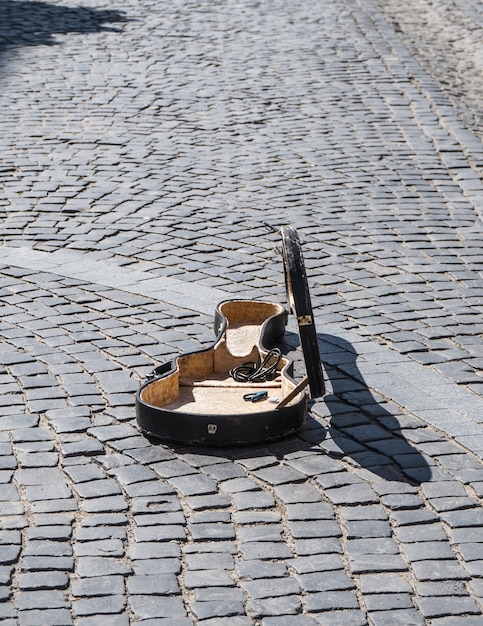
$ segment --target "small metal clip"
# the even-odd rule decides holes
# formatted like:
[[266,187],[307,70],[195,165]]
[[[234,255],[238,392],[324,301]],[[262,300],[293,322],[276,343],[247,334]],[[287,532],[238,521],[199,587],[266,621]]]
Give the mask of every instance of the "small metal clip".
[[254,392],[246,394],[243,397],[244,400],[253,402],[257,402],[265,399],[268,395],[267,391],[257,391],[259,392]]

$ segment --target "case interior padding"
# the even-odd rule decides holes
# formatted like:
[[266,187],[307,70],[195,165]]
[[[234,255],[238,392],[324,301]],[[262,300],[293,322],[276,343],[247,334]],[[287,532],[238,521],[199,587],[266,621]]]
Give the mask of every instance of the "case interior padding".
[[[278,304],[260,301],[228,301],[220,305],[220,310],[226,320],[226,324],[217,341],[211,349],[187,354],[176,359],[177,367],[173,372],[146,385],[141,394],[142,402],[168,410],[199,414],[243,414],[273,410],[279,402],[295,388],[295,382],[281,371],[291,363],[288,359],[281,357],[276,378],[267,382],[255,383],[241,383],[234,380],[229,373],[232,368],[247,362],[260,363],[267,353],[260,341],[263,325],[269,317],[284,313],[284,308]],[[246,401],[243,396],[261,389],[267,389],[267,399],[257,402]],[[290,404],[300,402],[303,391],[293,399]]]

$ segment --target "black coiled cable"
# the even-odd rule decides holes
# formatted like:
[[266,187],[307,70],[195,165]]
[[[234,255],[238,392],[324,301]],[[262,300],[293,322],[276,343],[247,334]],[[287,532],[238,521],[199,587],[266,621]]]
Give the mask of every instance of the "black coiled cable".
[[281,350],[278,348],[273,348],[268,353],[259,366],[253,362],[249,362],[235,367],[230,370],[230,374],[235,381],[240,382],[264,382],[268,380],[272,380],[277,374],[277,370],[282,354]]

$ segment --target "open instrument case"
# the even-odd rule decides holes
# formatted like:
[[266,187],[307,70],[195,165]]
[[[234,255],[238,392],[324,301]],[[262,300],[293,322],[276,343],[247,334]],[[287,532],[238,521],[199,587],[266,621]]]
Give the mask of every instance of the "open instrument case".
[[168,442],[217,446],[249,445],[277,439],[296,432],[305,422],[308,405],[307,385],[313,398],[323,396],[325,388],[304,262],[298,235],[292,227],[282,227],[281,232],[285,279],[290,311],[296,316],[307,375],[299,384],[293,379],[293,361],[282,353],[276,344],[283,339],[289,312],[279,303],[257,300],[226,300],[216,306],[214,319],[215,341],[211,347],[179,356],[172,361],[158,366],[141,386],[136,395],[136,416],[139,427],[146,436]]

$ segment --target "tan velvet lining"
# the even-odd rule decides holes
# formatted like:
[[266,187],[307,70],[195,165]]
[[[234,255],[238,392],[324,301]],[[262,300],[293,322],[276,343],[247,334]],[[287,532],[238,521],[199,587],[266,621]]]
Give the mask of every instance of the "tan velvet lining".
[[[259,362],[264,355],[258,345],[262,325],[269,317],[283,312],[283,307],[277,304],[257,301],[230,301],[222,304],[220,309],[227,321],[226,331],[215,346],[210,350],[183,355],[177,359],[177,371],[148,385],[143,389],[141,397],[144,402],[170,410],[202,414],[239,414],[270,410],[295,387],[293,381],[280,373],[275,380],[259,384],[237,383],[228,373],[233,367],[249,361]],[[243,395],[265,388],[268,393],[267,399],[256,403],[245,401]],[[286,359],[281,359],[280,370],[290,362]],[[293,403],[300,401],[300,394],[294,398]]]

